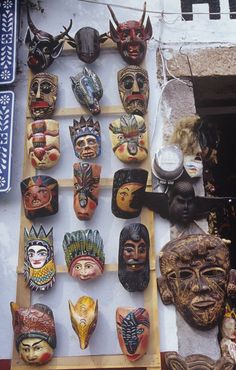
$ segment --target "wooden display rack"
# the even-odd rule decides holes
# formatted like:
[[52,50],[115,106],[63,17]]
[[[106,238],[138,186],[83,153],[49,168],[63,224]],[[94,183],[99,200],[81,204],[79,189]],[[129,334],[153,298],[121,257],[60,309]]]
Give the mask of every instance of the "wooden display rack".
[[[100,369],[117,368],[146,368],[150,370],[161,370],[160,359],[159,337],[158,306],[156,276],[156,259],[154,243],[154,213],[143,207],[140,218],[140,222],[144,224],[149,231],[150,241],[150,281],[148,287],[144,292],[144,307],[149,311],[150,319],[150,334],[148,350],[146,354],[139,360],[135,362],[131,362],[123,355],[102,355],[55,357],[47,364],[42,366],[27,366],[19,357],[19,355],[14,346],[11,370],[26,370],[26,366],[28,370],[37,370],[41,369],[54,370]],[[31,305],[31,290],[26,286],[23,273],[24,259],[24,227],[30,229],[33,223],[25,217],[23,206],[22,205],[21,212],[19,250],[17,273],[17,280],[16,303],[23,307],[27,307]],[[56,118],[68,117],[73,119],[77,115],[88,114],[88,112],[82,108],[68,108],[60,107],[55,112],[52,119]],[[25,145],[23,172],[23,179],[32,176],[36,175],[36,171],[30,163],[28,157]],[[117,115],[125,113],[122,106],[102,106],[100,117],[104,115]],[[73,191],[73,179],[57,179],[59,184],[59,188],[71,188]],[[113,178],[102,178],[99,185],[103,188],[112,188]],[[105,264],[105,272],[114,272],[118,271],[118,264]],[[66,265],[57,265],[56,270],[57,274],[67,274],[68,272]],[[150,171],[150,157],[142,163],[142,168]],[[27,109],[26,120],[26,125],[32,121],[29,111]],[[151,181],[149,177],[146,191],[151,191]],[[33,74],[29,71],[29,75],[28,88]],[[71,49],[67,44],[64,50],[68,53]],[[104,47],[111,47],[111,42],[107,41]],[[27,139],[27,134],[25,129],[25,143]],[[145,120],[147,123],[147,116]]]

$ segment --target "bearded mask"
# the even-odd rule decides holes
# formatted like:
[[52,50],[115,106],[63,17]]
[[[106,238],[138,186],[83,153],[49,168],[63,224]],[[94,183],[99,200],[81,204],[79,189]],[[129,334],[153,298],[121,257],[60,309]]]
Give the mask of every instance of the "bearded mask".
[[146,353],[148,345],[150,329],[149,315],[147,310],[143,308],[138,308],[136,309],[119,307],[116,311],[116,319],[117,333],[120,346],[122,351],[127,357],[129,361],[136,361],[142,357]]
[[139,291],[143,291],[148,286],[149,280],[150,271],[149,264],[149,246],[150,248],[149,234],[147,228],[143,224],[136,223],[125,226],[120,233],[119,250],[119,260],[118,273],[119,279],[124,288],[128,291],[132,292]]
[[50,118],[53,114],[55,109],[55,105],[57,96],[58,78],[54,75],[46,73],[38,73],[32,78],[29,91],[29,99],[28,97],[29,108],[31,115],[34,119],[39,119]]
[[31,163],[34,168],[39,169],[45,169],[50,168],[57,164],[60,157],[59,127],[58,122],[50,119],[40,120],[32,122],[27,125],[27,150],[29,157]]
[[112,199],[112,213],[117,217],[128,219],[138,217],[141,211],[146,185],[148,174],[147,170],[139,169],[130,169],[122,169],[115,172],[113,180]]
[[74,210],[77,217],[81,220],[90,220],[98,204],[99,188],[100,176],[101,170],[101,166],[96,164],[82,163],[75,163],[74,166]]
[[96,328],[98,312],[98,300],[94,301],[91,297],[87,296],[80,297],[74,306],[69,299],[69,305],[70,315],[72,326],[79,339],[80,343],[80,348],[83,350],[87,348],[89,343],[90,338]]
[[118,78],[118,87],[121,100],[125,110],[129,114],[135,114],[143,116],[147,110],[149,95],[149,84],[147,71],[141,67],[132,65],[124,68],[118,72],[117,76]]
[[[28,60],[27,61],[29,68],[35,73],[42,72],[47,69],[60,54],[63,48],[64,43],[65,39],[64,38],[70,30],[72,26],[72,20],[70,20],[70,24],[68,28],[64,27],[65,31],[54,37],[50,34],[41,30],[37,29],[33,23],[29,12],[29,8],[27,5],[27,16],[29,28],[27,32],[26,39],[26,43],[29,48]],[[33,38],[31,40],[30,30],[33,34]]]
[[100,125],[98,121],[94,122],[92,118],[93,117],[89,117],[87,121],[82,115],[79,123],[75,118],[73,121],[73,126],[69,126],[71,138],[74,149],[75,155],[80,159],[85,160],[95,158],[99,156],[101,152],[101,136]]
[[145,57],[147,46],[147,40],[151,39],[152,33],[152,28],[149,16],[147,19],[146,26],[144,26],[144,21],[146,13],[146,3],[145,1],[143,13],[140,21],[135,21],[131,20],[123,23],[119,23],[111,7],[108,5],[109,10],[115,23],[117,27],[116,30],[110,20],[110,36],[112,40],[116,43],[121,56],[129,64],[133,64],[137,65],[141,64]]
[[115,154],[121,161],[125,163],[136,162],[140,162],[147,158],[148,153],[147,132],[145,122],[143,118],[139,116],[135,115],[124,115],[119,119],[117,119],[110,124],[109,127],[110,138],[112,143],[112,148]]
[[42,175],[43,176],[34,176],[24,179],[21,183],[21,191],[22,195],[25,214],[28,219],[33,219],[39,217],[47,216],[52,215],[58,212],[58,184],[56,180],[51,177]]

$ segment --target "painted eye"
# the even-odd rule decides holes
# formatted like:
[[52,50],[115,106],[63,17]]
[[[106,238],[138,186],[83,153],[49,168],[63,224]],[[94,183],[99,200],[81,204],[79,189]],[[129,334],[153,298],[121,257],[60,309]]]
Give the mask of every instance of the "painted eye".
[[49,48],[48,47],[44,47],[43,50],[44,53],[49,53]]
[[225,276],[225,272],[221,269],[217,268],[212,268],[208,269],[207,269],[203,271],[202,270],[202,275],[209,278],[216,278],[223,277]]
[[38,87],[38,83],[37,82],[33,83],[33,84],[31,88],[31,90],[35,93],[37,93]]
[[137,335],[138,333],[139,335],[143,333],[144,331],[144,329],[138,329],[137,331]]
[[136,29],[136,33],[135,31],[136,35],[136,36],[141,37],[142,35],[142,33],[140,29]]
[[52,87],[50,83],[46,82],[45,82],[41,84],[41,89],[43,93],[48,94],[51,92],[51,87]]
[[131,89],[133,85],[134,80],[133,79],[132,77],[128,77],[126,78],[125,78],[123,82],[125,89]]
[[124,138],[124,135],[120,135],[122,134],[118,135],[118,138],[121,142]]
[[193,277],[193,272],[188,270],[183,270],[179,272],[179,275],[180,279],[185,280],[185,279],[189,279]]
[[145,81],[143,77],[141,76],[140,75],[137,79],[137,83],[139,87],[139,88],[143,88]]

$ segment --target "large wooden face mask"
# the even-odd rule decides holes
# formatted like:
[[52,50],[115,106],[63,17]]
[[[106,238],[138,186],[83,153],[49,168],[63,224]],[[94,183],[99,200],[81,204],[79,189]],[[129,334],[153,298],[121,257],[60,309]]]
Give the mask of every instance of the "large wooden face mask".
[[55,105],[57,96],[58,78],[54,75],[46,73],[38,73],[33,77],[30,85],[28,102],[29,104],[29,108],[31,115],[34,119],[39,119],[50,118],[53,114],[55,109]]
[[31,289],[36,291],[41,290],[43,291],[51,288],[55,281],[56,273],[56,269],[54,261],[53,240],[53,229],[51,228],[47,234],[41,224],[38,233],[33,225],[28,233],[25,227],[24,234],[25,257],[24,260],[24,275],[26,283]]
[[150,326],[149,317],[148,311],[143,308],[139,308],[135,309],[119,307],[116,311],[116,317],[117,333],[120,346],[122,351],[127,357],[129,361],[135,361],[139,359],[146,353],[148,345],[149,337]]
[[58,209],[58,184],[56,180],[49,176],[35,176],[24,179],[21,183],[21,190],[23,199],[23,203],[26,217],[32,219],[39,217],[48,216],[57,213]]
[[69,126],[71,138],[74,149],[75,155],[80,159],[85,160],[95,158],[99,156],[101,152],[101,142],[100,125],[98,121],[94,122],[92,118],[93,117],[89,117],[87,121],[82,115],[80,121],[73,119],[73,126]]
[[54,350],[56,346],[56,337],[54,317],[51,309],[47,306],[43,304],[35,304],[27,308],[20,307],[15,303],[11,302],[12,322],[15,336],[16,348],[22,360],[31,365],[44,365],[52,359]]
[[94,279],[102,275],[104,268],[105,259],[105,255],[103,249],[103,241],[98,231],[96,230],[86,229],[88,230],[80,230],[70,233],[66,233],[64,237],[63,243],[63,247],[65,255],[66,262],[68,269],[70,275],[81,280],[87,280]]
[[101,170],[101,166],[95,164],[83,163],[75,163],[74,166],[74,210],[77,217],[81,220],[87,220],[91,219],[96,208],[98,203],[99,187],[100,176]]
[[133,66],[133,65],[124,68],[118,72],[117,76],[118,78],[118,87],[121,100],[123,105],[126,112],[130,114],[135,114],[143,116],[147,110],[149,95],[149,86],[148,75],[146,70],[138,66]]
[[50,168],[56,165],[60,157],[59,127],[59,125],[57,121],[49,119],[44,120],[39,120],[32,122],[27,125],[27,150],[31,164],[37,169],[45,169]]
[[110,138],[112,143],[112,148],[115,154],[121,161],[125,163],[136,162],[140,162],[147,158],[148,153],[147,132],[145,122],[143,118],[139,116],[135,115],[124,115],[117,119],[110,124],[109,127]]
[[138,291],[142,291],[148,286],[149,280],[149,250],[150,244],[148,231],[146,227],[142,224],[138,223],[134,223],[124,227],[120,233],[119,250],[119,262],[118,273],[119,279],[121,283],[125,289],[131,292]]
[[145,191],[148,174],[147,170],[139,169],[122,169],[115,172],[113,180],[112,199],[112,213],[117,217],[128,219],[131,218],[138,217],[141,211],[142,207],[142,201]]
[[90,338],[96,328],[98,312],[98,300],[94,301],[91,297],[87,296],[80,297],[74,306],[70,300],[69,305],[70,315],[72,326],[79,339],[80,343],[80,348],[83,350],[87,348],[89,343]]
[[159,290],[163,301],[166,304],[174,303],[178,311],[189,324],[195,328],[204,330],[213,328],[216,325],[224,310],[230,267],[229,253],[228,248],[221,239],[210,235],[191,235],[171,241],[165,245],[160,254],[160,267],[162,278],[158,279]]

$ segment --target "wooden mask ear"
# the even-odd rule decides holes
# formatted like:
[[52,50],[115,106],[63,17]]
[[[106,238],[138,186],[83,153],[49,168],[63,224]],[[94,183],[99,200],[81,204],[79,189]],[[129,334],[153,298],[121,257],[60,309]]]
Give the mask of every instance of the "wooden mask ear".
[[187,363],[186,365],[186,361],[176,352],[167,352],[165,355],[165,361],[167,366],[169,370],[187,370],[189,369]]
[[174,304],[174,298],[172,293],[168,287],[167,284],[166,278],[162,277],[159,277],[157,280],[157,284],[161,298],[164,304],[167,305]]
[[148,16],[145,28],[146,38],[146,40],[149,40],[151,38],[152,34],[152,27],[151,22],[149,17]]

